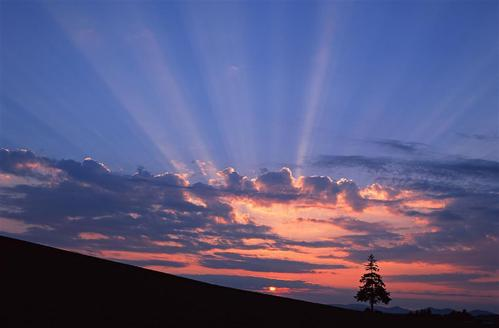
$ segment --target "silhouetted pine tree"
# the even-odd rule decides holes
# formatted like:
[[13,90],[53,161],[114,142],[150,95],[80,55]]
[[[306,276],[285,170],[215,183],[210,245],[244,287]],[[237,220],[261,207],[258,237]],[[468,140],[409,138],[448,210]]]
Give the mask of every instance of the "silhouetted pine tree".
[[387,304],[391,301],[390,294],[385,288],[385,284],[382,280],[382,277],[378,274],[379,268],[373,255],[371,254],[368,258],[368,263],[365,265],[367,273],[363,274],[360,280],[361,285],[355,297],[358,302],[369,302],[371,311],[374,311],[374,304],[381,302]]

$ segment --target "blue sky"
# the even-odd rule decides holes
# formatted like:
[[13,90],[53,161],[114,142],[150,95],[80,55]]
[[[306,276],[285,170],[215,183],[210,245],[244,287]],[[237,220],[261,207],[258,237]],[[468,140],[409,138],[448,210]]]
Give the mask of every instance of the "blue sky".
[[417,308],[428,306],[499,310],[499,221],[499,3],[495,1],[239,1],[211,2],[127,1],[1,1],[0,6],[0,234],[225,285],[325,303],[351,303],[367,254],[375,252],[396,305]]
[[154,171],[173,170],[171,160],[188,163],[194,160],[212,161],[216,167],[234,166],[246,172],[263,167],[278,167],[284,164],[305,166],[318,155],[329,154],[353,155],[380,153],[370,142],[387,139],[427,144],[434,152],[497,160],[499,113],[498,85],[497,2],[413,2],[172,2],[103,2],[7,2],[2,2],[1,85],[2,145],[12,147],[27,147],[49,156],[77,158],[88,155],[103,161],[113,168],[131,172],[140,164]]

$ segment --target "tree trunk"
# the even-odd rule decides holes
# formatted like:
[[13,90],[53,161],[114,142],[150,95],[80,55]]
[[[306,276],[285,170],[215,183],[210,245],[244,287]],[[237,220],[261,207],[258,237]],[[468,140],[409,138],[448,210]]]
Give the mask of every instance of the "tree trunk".
[[374,302],[370,301],[370,306],[371,312],[374,312]]

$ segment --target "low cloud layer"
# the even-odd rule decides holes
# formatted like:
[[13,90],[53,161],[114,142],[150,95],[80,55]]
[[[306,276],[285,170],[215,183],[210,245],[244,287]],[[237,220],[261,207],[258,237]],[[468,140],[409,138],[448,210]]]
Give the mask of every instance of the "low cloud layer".
[[[113,173],[102,163],[90,158],[81,161],[52,159],[38,156],[30,151],[1,149],[0,157],[0,233],[7,235],[178,274],[229,280],[251,275],[251,280],[234,285],[254,284],[249,289],[256,290],[280,281],[284,292],[303,298],[306,293],[318,293],[317,285],[332,293],[354,288],[366,257],[372,251],[381,259],[394,292],[403,294],[409,283],[414,293],[429,290],[455,292],[464,287],[478,298],[492,293],[484,287],[499,282],[499,233],[499,163],[461,158],[409,161],[353,156],[323,156],[314,165],[333,170],[336,166],[358,167],[378,173],[378,183],[361,187],[347,178],[327,176],[295,176],[288,167],[251,177],[241,175],[233,167],[218,171],[208,182],[196,182],[187,172],[152,174],[142,168],[132,175]],[[396,145],[410,152],[410,145]]]

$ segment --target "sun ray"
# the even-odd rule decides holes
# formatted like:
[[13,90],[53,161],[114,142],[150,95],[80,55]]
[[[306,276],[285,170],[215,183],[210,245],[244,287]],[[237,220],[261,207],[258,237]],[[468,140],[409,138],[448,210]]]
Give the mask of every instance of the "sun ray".
[[319,112],[324,105],[323,101],[324,93],[324,86],[328,77],[331,61],[335,60],[331,56],[331,52],[334,33],[334,23],[333,16],[329,10],[324,10],[328,14],[323,14],[320,26],[321,34],[314,58],[313,59],[313,64],[305,94],[304,117],[301,133],[297,150],[296,164],[297,166],[297,176],[301,175],[301,168],[304,164],[309,151],[314,125]]

